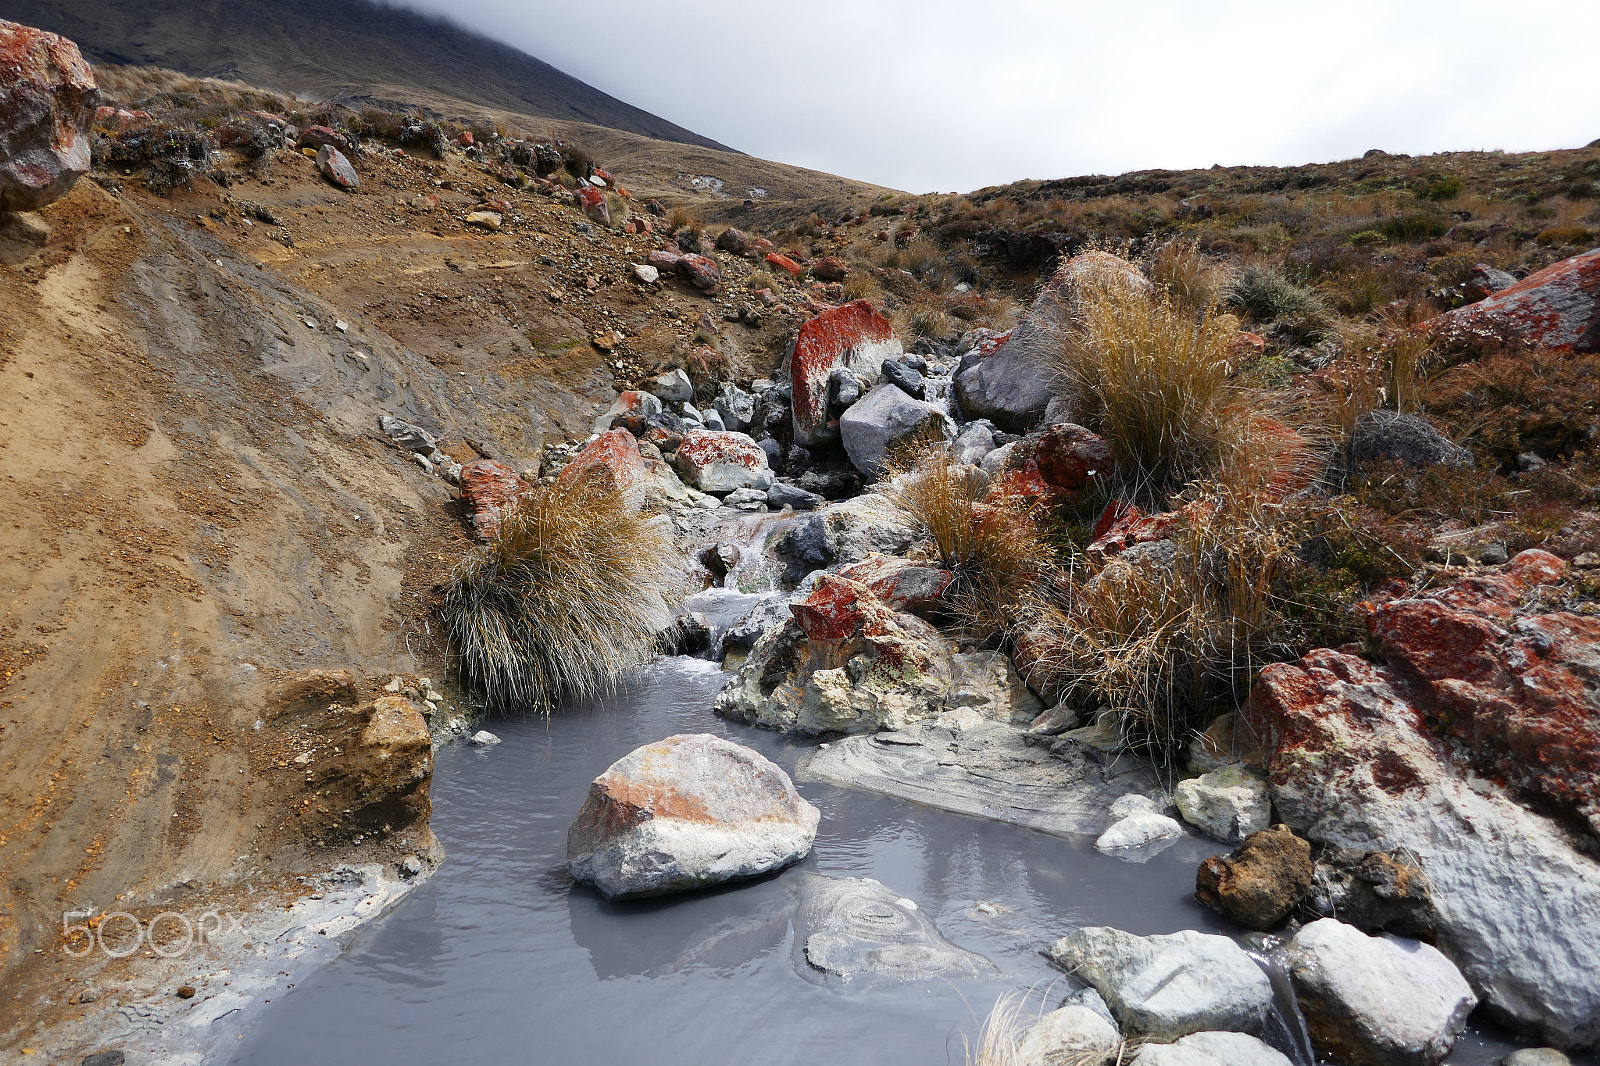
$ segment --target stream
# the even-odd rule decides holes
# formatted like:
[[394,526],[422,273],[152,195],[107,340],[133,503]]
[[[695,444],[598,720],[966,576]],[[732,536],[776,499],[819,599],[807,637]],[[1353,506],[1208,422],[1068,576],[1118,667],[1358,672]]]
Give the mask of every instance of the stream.
[[[231,1061],[262,1066],[551,1063],[717,1066],[722,1063],[931,1065],[966,1062],[963,1036],[976,1046],[980,1024],[1000,993],[1032,990],[1029,1012],[1052,1009],[1069,989],[1038,951],[1080,924],[1106,924],[1140,934],[1232,930],[1191,898],[1196,864],[1223,846],[1191,836],[1140,865],[1100,854],[1090,845],[874,795],[800,781],[799,790],[823,812],[814,850],[802,863],[781,874],[717,891],[612,905],[565,874],[565,833],[593,778],[632,748],[679,732],[711,732],[755,748],[791,772],[810,742],[722,721],[710,708],[727,675],[707,660],[667,658],[610,698],[567,706],[552,716],[486,722],[504,743],[483,750],[459,745],[439,751],[433,783],[433,826],[449,857],[439,871],[386,916],[358,931],[346,952],[269,1008]],[[1007,975],[1000,980],[827,984],[795,961],[789,919],[792,880],[801,871],[875,878],[918,904],[951,941],[992,958]],[[1498,1033],[1472,1026],[1447,1061],[1475,1066],[1495,1062],[1515,1046]]]

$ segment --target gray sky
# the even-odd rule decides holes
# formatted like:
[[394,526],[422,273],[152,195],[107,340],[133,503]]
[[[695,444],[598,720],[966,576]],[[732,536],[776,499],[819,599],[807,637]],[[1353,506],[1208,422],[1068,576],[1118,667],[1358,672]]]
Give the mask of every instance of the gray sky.
[[1307,163],[1349,158],[1373,147],[1416,154],[1449,149],[1532,150],[1580,146],[1600,136],[1600,85],[1583,54],[1600,35],[1600,4],[1592,0],[1147,0],[816,0],[781,4],[749,0],[393,0],[455,21],[524,50],[625,101],[748,153],[917,192],[962,191],[1019,180],[1160,167]]

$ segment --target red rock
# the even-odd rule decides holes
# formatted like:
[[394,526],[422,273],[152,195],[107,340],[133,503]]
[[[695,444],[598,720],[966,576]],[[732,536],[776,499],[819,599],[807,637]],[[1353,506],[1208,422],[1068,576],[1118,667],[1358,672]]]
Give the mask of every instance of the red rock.
[[839,574],[828,574],[820,579],[815,590],[803,600],[789,605],[797,625],[810,642],[832,644],[848,641],[854,643],[862,642],[891,658],[906,655],[908,645],[898,638],[902,624],[922,625],[905,620],[863,583]]
[[1108,478],[1114,472],[1115,464],[1108,444],[1104,439],[1082,427],[1069,423],[1062,423],[1048,428],[1019,442],[1006,466],[992,484],[988,495],[997,500],[1004,497],[1055,504],[1069,502],[1094,482]]
[[696,288],[706,292],[714,290],[720,281],[720,272],[716,262],[705,256],[693,253],[681,255],[676,265],[677,270],[688,278]]
[[706,493],[727,493],[743,487],[769,488],[774,479],[767,462],[766,454],[754,440],[743,433],[696,429],[684,433],[677,451],[679,468],[686,482]]
[[730,226],[719,234],[716,240],[717,247],[732,254],[741,255],[748,251],[751,243],[749,236],[739,229]]
[[752,257],[763,257],[770,251],[774,250],[775,246],[770,240],[758,237],[751,237],[750,244],[747,254]]
[[1521,341],[1537,348],[1583,352],[1600,351],[1600,249],[1561,261],[1477,302],[1438,316],[1425,325],[1445,333],[1482,332],[1503,339]]
[[818,314],[801,328],[790,361],[794,438],[807,447],[824,443],[836,437],[836,427],[830,431],[827,418],[827,393],[829,373],[836,366],[847,367],[868,380],[876,380],[883,360],[898,358],[904,351],[888,320],[879,315],[868,301],[860,300]]
[[1253,438],[1262,459],[1258,471],[1261,494],[1268,500],[1277,502],[1305,489],[1316,481],[1322,465],[1315,451],[1303,436],[1280,421],[1265,415],[1254,415],[1250,423]]
[[316,152],[316,164],[325,177],[339,187],[349,190],[359,189],[360,185],[359,177],[347,158],[331,144],[325,144]]
[[456,138],[456,143],[463,148],[470,147],[475,144],[475,138],[473,132],[469,130],[463,132]]
[[611,173],[600,167],[594,167],[593,172],[594,176],[598,177],[608,186],[615,186],[616,182]]
[[783,254],[775,252],[769,252],[765,257],[765,261],[769,264],[784,270],[793,277],[799,278],[805,269],[798,263]]
[[296,143],[297,147],[319,149],[325,145],[330,145],[342,153],[349,153],[352,147],[346,135],[325,126],[310,126],[300,131]]
[[648,473],[634,436],[627,429],[617,428],[601,434],[587,445],[565,466],[557,477],[557,483],[567,484],[584,477],[602,473],[633,507],[637,508],[643,501]]
[[995,353],[1009,341],[1013,331],[998,332],[984,327],[980,327],[971,331],[963,337],[963,347],[967,349],[967,354],[980,359],[987,358]]
[[513,507],[521,494],[529,488],[511,468],[495,460],[479,459],[462,465],[460,476],[460,492],[470,514],[473,526],[478,535],[486,540],[491,539],[497,534],[507,509]]
[[611,223],[610,213],[603,194],[591,185],[581,183],[575,194],[579,205],[588,217],[599,224],[610,227]]
[[985,502],[997,506],[1003,506],[1014,501],[1026,504],[1051,502],[1057,497],[1054,489],[1045,479],[1035,461],[1029,458],[1019,464],[1009,463],[992,479],[985,495]]
[[647,257],[647,264],[662,270],[675,270],[683,255],[677,252],[659,249],[650,252]]
[[942,596],[954,579],[952,572],[932,567],[918,565],[907,559],[872,553],[864,561],[842,568],[838,576],[862,583],[891,608],[927,618],[940,615],[943,608]]
[[1234,351],[1239,352],[1247,352],[1259,355],[1265,352],[1266,339],[1258,334],[1246,331],[1239,331],[1234,340]]
[[827,282],[842,282],[848,274],[848,268],[843,260],[834,256],[830,256],[818,260],[810,266],[812,276]]
[[74,43],[58,35],[0,19],[0,211],[33,212],[63,196],[90,167],[90,135],[101,97],[92,72]]

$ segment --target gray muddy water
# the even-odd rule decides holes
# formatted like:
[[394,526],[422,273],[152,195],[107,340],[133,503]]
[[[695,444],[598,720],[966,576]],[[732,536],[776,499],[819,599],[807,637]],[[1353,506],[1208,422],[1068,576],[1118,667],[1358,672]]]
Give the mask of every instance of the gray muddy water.
[[[727,675],[705,661],[672,657],[613,698],[566,708],[554,717],[488,722],[505,743],[486,750],[459,747],[440,751],[433,785],[434,827],[449,856],[441,870],[387,916],[361,931],[344,955],[272,1006],[232,1061],[263,1066],[551,1063],[711,1066],[722,1063],[924,1065],[964,1062],[963,1034],[975,1044],[980,1023],[1000,993],[1033,989],[1031,1008],[1054,1008],[1067,988],[1038,954],[1042,945],[1082,924],[1107,924],[1145,935],[1190,929],[1230,931],[1191,898],[1195,865],[1220,846],[1192,837],[1138,865],[1042,833],[941,812],[867,793],[802,783],[800,789],[823,813],[814,851],[801,865],[772,878],[696,895],[614,905],[572,882],[563,870],[566,829],[593,778],[630,749],[678,732],[712,732],[756,748],[791,771],[807,745],[783,736],[724,722],[709,710]],[[792,954],[790,884],[803,869],[836,876],[870,876],[916,902],[950,941],[990,957],[1006,974],[996,981],[827,984]],[[1463,1036],[1450,1063],[1491,1064],[1512,1046],[1476,1028]]]

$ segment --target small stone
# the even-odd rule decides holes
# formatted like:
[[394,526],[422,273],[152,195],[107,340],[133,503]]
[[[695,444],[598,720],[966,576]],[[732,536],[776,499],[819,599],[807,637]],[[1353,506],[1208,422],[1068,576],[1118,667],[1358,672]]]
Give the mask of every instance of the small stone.
[[193,998],[196,994],[196,989],[192,986],[180,986],[176,991],[176,995],[182,999],[188,999]]
[[1161,840],[1174,839],[1183,836],[1183,827],[1175,820],[1162,814],[1146,813],[1125,817],[1108,827],[1096,840],[1095,847],[1100,850],[1110,850],[1140,846]]
[[1502,565],[1509,561],[1509,553],[1506,545],[1501,542],[1495,542],[1484,547],[1479,553],[1479,563],[1486,566],[1495,566]]
[[1573,567],[1580,569],[1600,569],[1600,554],[1589,552],[1584,552],[1575,557],[1573,561]]
[[469,213],[465,218],[465,223],[491,231],[495,231],[501,228],[503,221],[502,215],[498,212],[483,210]]
[[1313,871],[1309,844],[1283,825],[1251,834],[1230,856],[1214,856],[1204,861],[1197,870],[1195,896],[1200,902],[1250,929],[1269,930],[1281,923],[1312,889]]
[[654,284],[659,281],[660,273],[657,267],[646,264],[633,264],[631,268],[635,278],[643,284]]
[[501,738],[486,730],[479,730],[471,736],[470,741],[474,746],[484,747],[496,745],[502,743]]
[[1178,808],[1186,821],[1215,839],[1236,845],[1253,833],[1266,829],[1271,823],[1271,802],[1265,778],[1241,767],[1224,767],[1178,783],[1174,796]]

